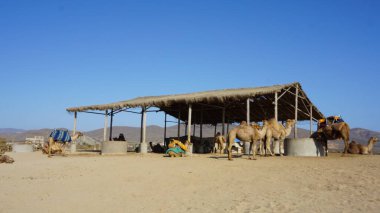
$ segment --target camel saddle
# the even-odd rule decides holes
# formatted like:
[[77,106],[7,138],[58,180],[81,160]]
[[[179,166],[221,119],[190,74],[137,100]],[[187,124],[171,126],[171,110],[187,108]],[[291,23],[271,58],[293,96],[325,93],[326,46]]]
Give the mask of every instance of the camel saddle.
[[54,129],[51,133],[49,137],[52,137],[54,141],[61,142],[71,142],[71,137],[68,130],[66,129]]

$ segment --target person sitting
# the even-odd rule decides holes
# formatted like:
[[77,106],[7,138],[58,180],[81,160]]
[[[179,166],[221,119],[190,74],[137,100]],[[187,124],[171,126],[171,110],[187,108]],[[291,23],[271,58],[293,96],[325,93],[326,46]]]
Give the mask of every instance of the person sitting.
[[187,151],[187,147],[188,141],[184,144],[180,141],[179,140],[171,139],[169,144],[168,147],[169,147],[165,154],[167,154],[171,157],[181,157],[185,156],[185,151]]

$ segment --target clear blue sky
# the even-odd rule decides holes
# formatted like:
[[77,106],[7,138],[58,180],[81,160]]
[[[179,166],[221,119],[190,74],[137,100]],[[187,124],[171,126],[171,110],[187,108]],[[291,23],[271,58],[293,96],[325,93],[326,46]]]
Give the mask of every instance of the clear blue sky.
[[[0,112],[0,128],[15,128],[30,129],[62,127],[73,128],[73,116],[65,111],[66,107],[107,103],[142,96],[193,92],[205,90],[262,86],[300,81],[310,98],[325,115],[341,114],[352,127],[361,127],[379,131],[380,107],[378,88],[380,74],[380,1],[357,0],[327,1],[253,1],[165,1],[18,1],[0,1],[0,89],[1,93]],[[103,116],[78,114],[78,129],[85,130],[103,127]],[[115,117],[115,125],[139,126],[138,115],[122,115]],[[148,124],[163,125],[162,115],[148,114]]]

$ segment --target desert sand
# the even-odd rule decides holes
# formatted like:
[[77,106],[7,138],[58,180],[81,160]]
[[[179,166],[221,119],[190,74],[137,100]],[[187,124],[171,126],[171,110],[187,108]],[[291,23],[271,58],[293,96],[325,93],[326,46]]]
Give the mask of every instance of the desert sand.
[[340,154],[332,154],[328,157],[319,158],[313,157],[259,157],[258,161],[247,160],[246,156],[238,157],[229,162],[225,156],[208,154],[182,158],[166,158],[159,154],[147,154],[143,156],[136,153],[130,153],[126,156],[56,156],[50,159],[38,152],[33,153],[6,153],[14,158],[16,162],[12,164],[0,164],[0,212],[143,212],[380,212],[380,155],[340,157]]

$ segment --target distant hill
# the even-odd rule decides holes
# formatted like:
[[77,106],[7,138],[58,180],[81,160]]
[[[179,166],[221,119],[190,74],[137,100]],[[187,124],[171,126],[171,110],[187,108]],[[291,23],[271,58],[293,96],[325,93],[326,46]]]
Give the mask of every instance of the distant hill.
[[0,134],[6,134],[19,133],[27,131],[22,129],[8,128],[0,128]]

